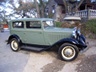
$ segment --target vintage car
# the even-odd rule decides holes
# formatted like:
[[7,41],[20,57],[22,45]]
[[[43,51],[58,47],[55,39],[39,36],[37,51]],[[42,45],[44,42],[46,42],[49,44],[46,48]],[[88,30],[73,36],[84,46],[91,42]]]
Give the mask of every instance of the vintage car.
[[75,59],[78,55],[79,51],[80,51],[86,48],[87,47],[86,43],[85,38],[80,32],[81,31],[77,29],[79,28],[61,28],[55,27],[55,21],[53,19],[47,18],[21,18],[23,19],[19,19],[11,20],[9,23],[10,31],[10,35],[8,39],[8,44],[10,44],[11,49],[16,52],[17,51],[21,49],[22,48],[31,49],[35,51],[42,51],[50,49],[54,47],[58,50],[58,54],[61,59],[65,61],[71,61]]

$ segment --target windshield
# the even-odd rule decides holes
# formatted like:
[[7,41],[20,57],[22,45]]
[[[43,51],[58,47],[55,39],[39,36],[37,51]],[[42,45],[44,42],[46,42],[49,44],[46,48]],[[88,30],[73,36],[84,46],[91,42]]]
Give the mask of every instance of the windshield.
[[43,21],[44,28],[49,27],[54,27],[55,25],[54,26],[54,21]]

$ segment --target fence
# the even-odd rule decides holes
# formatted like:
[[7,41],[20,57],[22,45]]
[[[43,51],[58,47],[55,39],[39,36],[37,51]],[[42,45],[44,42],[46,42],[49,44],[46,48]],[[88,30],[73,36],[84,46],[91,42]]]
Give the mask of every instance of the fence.
[[[75,13],[70,14],[72,15],[79,16],[79,17],[87,19],[92,19],[96,18],[96,10],[91,9],[88,9],[84,10],[78,11]],[[68,13],[65,15],[70,15]]]

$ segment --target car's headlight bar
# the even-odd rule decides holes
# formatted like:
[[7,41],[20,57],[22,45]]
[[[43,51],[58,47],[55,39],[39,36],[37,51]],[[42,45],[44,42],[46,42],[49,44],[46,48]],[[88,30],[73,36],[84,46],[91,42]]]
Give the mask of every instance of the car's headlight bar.
[[75,27],[73,32],[72,35],[74,38],[77,38],[78,34],[80,37],[81,33],[79,28],[78,30],[77,27]]

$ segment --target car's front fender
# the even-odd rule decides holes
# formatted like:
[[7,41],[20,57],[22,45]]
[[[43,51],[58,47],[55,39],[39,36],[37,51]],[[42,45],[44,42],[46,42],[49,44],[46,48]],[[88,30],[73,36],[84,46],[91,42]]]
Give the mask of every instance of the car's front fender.
[[62,39],[56,42],[54,45],[66,43],[71,43],[77,45],[75,44],[79,44],[78,41],[72,38],[65,38],[63,39]]
[[58,45],[60,46],[65,43],[70,43],[76,45],[77,47],[82,49],[83,48],[87,47],[87,46],[82,44],[77,40],[73,38],[65,38],[63,39],[62,39],[55,43],[53,46]]

